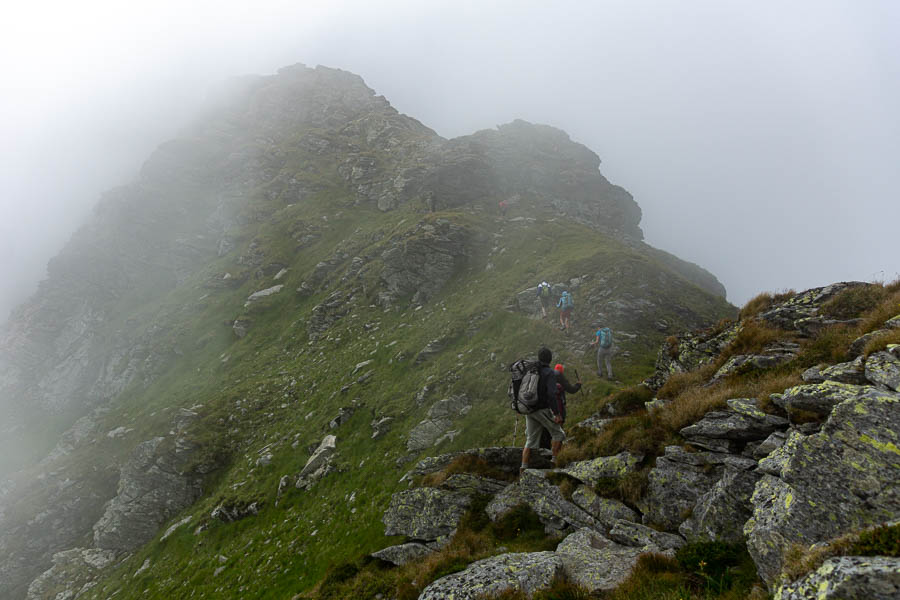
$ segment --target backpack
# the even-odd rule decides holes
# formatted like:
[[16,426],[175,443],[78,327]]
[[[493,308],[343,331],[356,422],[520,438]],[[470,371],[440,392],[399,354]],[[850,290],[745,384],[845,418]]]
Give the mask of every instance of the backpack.
[[533,412],[539,405],[540,362],[521,359],[512,364],[509,368],[511,375],[511,379],[508,390],[508,394],[511,408],[520,414],[527,414]]
[[561,296],[562,304],[562,309],[569,309],[574,307],[574,303],[572,297],[568,291],[564,291]]
[[599,343],[600,347],[604,348],[608,348],[612,346],[612,331],[607,327],[603,327],[599,332]]
[[540,296],[545,297],[549,297],[551,293],[550,285],[546,285],[542,284],[538,287],[540,287]]

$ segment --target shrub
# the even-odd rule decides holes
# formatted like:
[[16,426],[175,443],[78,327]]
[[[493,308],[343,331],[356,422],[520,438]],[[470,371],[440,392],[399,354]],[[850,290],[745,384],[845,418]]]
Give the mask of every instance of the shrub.
[[887,556],[896,557],[900,556],[900,524],[891,526],[881,526],[861,532],[856,540],[850,548],[850,554],[864,556]]
[[644,403],[652,400],[654,395],[652,390],[647,386],[639,384],[622,390],[615,394],[607,401],[606,406],[611,407],[615,415],[628,414],[644,408]]
[[826,363],[830,364],[844,362],[848,359],[848,349],[850,345],[859,335],[857,329],[842,325],[828,327],[820,331],[811,339],[804,343],[802,355],[797,363],[801,366],[807,368],[819,364]]

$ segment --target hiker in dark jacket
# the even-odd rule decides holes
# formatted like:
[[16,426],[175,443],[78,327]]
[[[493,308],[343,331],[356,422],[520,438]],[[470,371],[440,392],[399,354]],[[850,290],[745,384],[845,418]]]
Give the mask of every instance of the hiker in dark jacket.
[[526,424],[526,442],[523,450],[520,471],[529,468],[531,449],[539,448],[542,431],[547,430],[551,437],[551,447],[554,463],[566,436],[561,426],[563,418],[554,408],[556,404],[556,372],[549,366],[552,359],[552,352],[546,348],[541,348],[538,353],[538,359],[540,366],[538,393],[538,408],[525,416]]
[[564,365],[560,364],[555,364],[554,371],[556,372],[558,412],[561,416],[564,424],[566,417],[566,393],[576,393],[581,390],[582,384],[579,378],[575,385],[571,384],[564,375]]
[[[581,390],[582,385],[580,380],[573,386],[564,375],[564,367],[561,363],[554,366],[554,370],[556,373],[556,397],[555,395],[556,408],[555,412],[562,417],[562,422],[560,425],[564,424],[567,416],[566,410],[566,393],[576,393]],[[551,437],[548,431],[542,429],[540,448],[551,449],[552,445]]]

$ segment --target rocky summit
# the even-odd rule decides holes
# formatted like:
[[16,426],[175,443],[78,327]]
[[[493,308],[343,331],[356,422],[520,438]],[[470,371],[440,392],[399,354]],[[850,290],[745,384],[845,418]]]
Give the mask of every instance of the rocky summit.
[[[556,128],[517,121],[449,141],[393,107],[350,72],[295,64],[270,76],[237,79],[176,138],[158,147],[132,182],[104,194],[88,222],[48,266],[48,276],[31,299],[14,311],[0,334],[0,597],[13,600],[131,598],[471,598],[513,593],[532,595],[561,584],[591,595],[625,593],[650,561],[685,593],[708,593],[697,587],[709,570],[743,574],[728,583],[748,592],[803,598],[809,588],[896,590],[897,558],[886,551],[898,516],[898,363],[896,287],[845,282],[783,297],[760,297],[738,314],[713,274],[643,242],[637,202],[601,174],[598,156]],[[566,445],[555,465],[548,451],[533,451],[529,470],[519,471],[525,422],[508,408],[509,365],[546,345],[584,387],[569,397]],[[592,334],[605,325],[613,330],[615,381],[598,377]],[[575,300],[570,328],[561,331],[555,307],[564,290]],[[536,291],[541,280],[551,285],[551,307],[545,319]]]

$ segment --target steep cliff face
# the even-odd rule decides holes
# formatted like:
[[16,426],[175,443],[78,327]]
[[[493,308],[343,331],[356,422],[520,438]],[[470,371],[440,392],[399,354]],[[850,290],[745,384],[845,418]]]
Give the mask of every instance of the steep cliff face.
[[[649,375],[655,344],[671,331],[699,326],[733,313],[715,277],[641,242],[640,210],[630,195],[601,176],[598,156],[557,129],[519,121],[448,141],[414,119],[400,114],[353,73],[296,65],[271,76],[244,78],[178,138],[163,145],[150,157],[134,182],[105,194],[92,219],[50,264],[47,278],[33,298],[14,313],[0,337],[0,596],[18,598],[40,572],[98,551],[136,553],[162,524],[184,510],[196,516],[198,537],[227,525],[211,515],[244,515],[251,504],[268,520],[272,510],[295,510],[329,521],[314,498],[281,485],[282,477],[301,471],[307,446],[317,446],[340,408],[354,416],[339,437],[335,462],[321,467],[333,482],[326,505],[354,486],[373,499],[345,522],[363,533],[345,542],[342,525],[322,536],[298,532],[306,549],[293,567],[305,569],[302,586],[311,584],[335,555],[373,545],[375,526],[359,523],[382,510],[391,490],[374,485],[425,448],[410,449],[404,436],[424,418],[447,425],[427,446],[452,447],[496,437],[503,417],[500,363],[547,342],[582,369],[590,370],[590,333],[602,323],[619,331],[623,379]],[[532,286],[544,278],[576,295],[574,328],[567,336],[541,321]],[[430,417],[434,392],[482,407],[477,421],[466,409]],[[237,570],[223,577],[240,590]],[[509,205],[506,216],[497,214],[500,200]],[[466,371],[484,373],[473,382]]]

